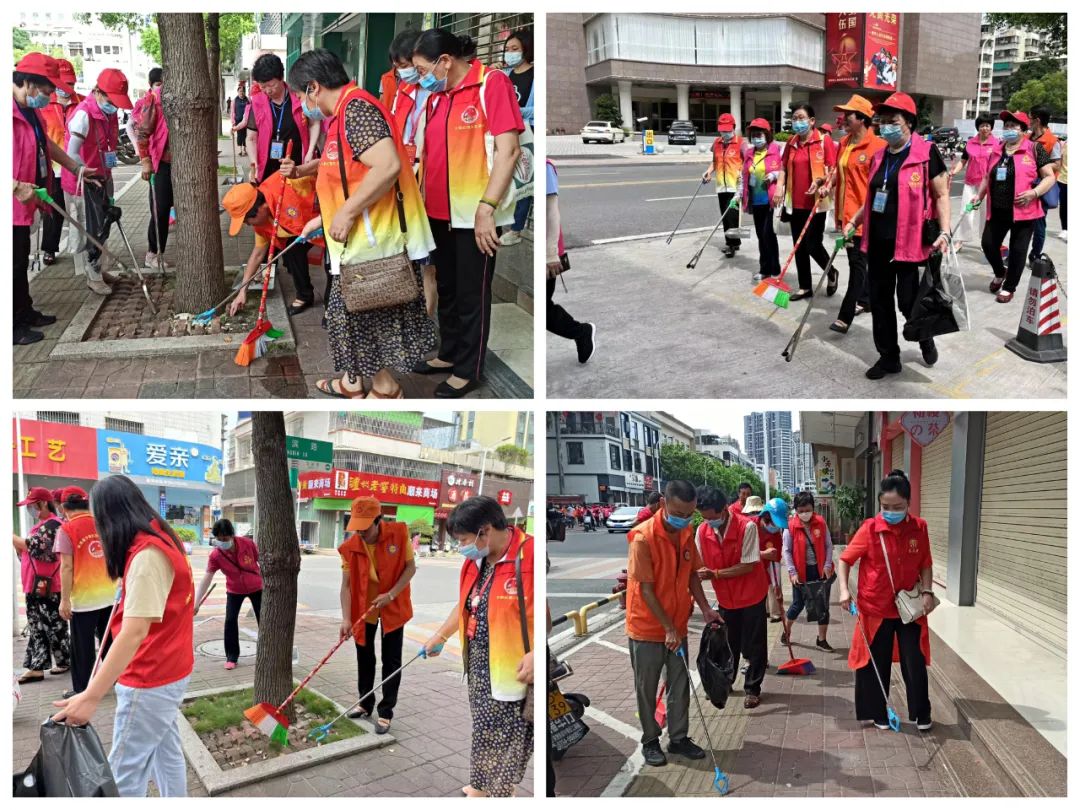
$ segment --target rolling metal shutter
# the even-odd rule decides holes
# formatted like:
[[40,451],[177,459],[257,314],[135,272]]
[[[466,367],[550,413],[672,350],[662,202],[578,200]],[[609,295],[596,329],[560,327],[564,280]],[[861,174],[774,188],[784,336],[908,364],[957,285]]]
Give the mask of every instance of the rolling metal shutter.
[[883,477],[894,469],[898,469],[902,470],[910,476],[910,471],[906,469],[905,452],[905,445],[906,433],[902,431],[891,440],[890,449],[890,470],[883,470]]
[[951,421],[946,429],[929,445],[923,448],[920,491],[920,515],[927,523],[933,561],[934,581],[943,587],[947,582],[950,500],[951,490],[953,425]]
[[1063,651],[1066,643],[1066,415],[1062,413],[995,413],[988,413],[983,472],[976,603],[991,610],[1033,636]]

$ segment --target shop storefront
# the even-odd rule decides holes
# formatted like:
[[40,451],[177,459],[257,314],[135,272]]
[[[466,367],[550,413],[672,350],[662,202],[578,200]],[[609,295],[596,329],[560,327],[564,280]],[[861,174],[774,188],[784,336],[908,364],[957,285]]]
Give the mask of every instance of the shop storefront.
[[[97,480],[96,430],[90,428],[31,420],[13,421],[13,435],[12,484],[13,504],[24,498],[27,492],[21,491],[18,475],[20,459],[26,490],[37,485],[51,490],[73,485],[89,490]],[[19,524],[17,516],[14,525],[18,531]]]
[[517,479],[488,475],[484,479],[481,494],[494,498],[502,508],[505,515],[510,522],[521,527],[530,534],[533,530],[533,488],[531,482]]
[[372,496],[379,499],[384,516],[406,524],[423,523],[429,527],[435,523],[435,508],[438,504],[439,486],[434,481],[360,472],[336,468],[328,472],[304,472],[299,474],[299,508],[300,538],[306,542],[312,542],[323,548],[335,549],[343,542],[352,502],[357,497]]

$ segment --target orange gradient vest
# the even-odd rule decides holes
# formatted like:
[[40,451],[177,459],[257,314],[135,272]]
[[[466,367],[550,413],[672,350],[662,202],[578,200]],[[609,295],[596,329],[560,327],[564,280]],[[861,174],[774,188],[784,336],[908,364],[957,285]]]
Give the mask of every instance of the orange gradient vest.
[[[264,195],[271,219],[266,225],[255,228],[256,232],[266,240],[274,239],[276,251],[286,246],[286,240],[274,232],[272,219],[281,201],[278,223],[279,229],[294,237],[300,235],[304,227],[316,214],[315,184],[313,178],[301,178],[287,181],[278,171],[258,185],[258,190]],[[322,239],[315,239],[314,244],[323,244]]]

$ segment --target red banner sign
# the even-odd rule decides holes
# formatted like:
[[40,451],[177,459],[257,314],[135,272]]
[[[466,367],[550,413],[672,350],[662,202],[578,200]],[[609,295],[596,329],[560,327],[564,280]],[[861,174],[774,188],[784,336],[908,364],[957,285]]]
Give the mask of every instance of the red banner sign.
[[30,420],[21,420],[21,436],[15,436],[15,423],[13,419],[13,472],[18,472],[19,452],[22,456],[23,472],[28,475],[41,475],[90,480],[97,480],[97,438],[95,429],[71,425]]
[[893,13],[870,13],[865,15],[865,35],[863,51],[863,88],[885,91],[895,91],[897,87],[899,23],[900,15]]
[[439,486],[431,481],[353,471],[335,468],[328,472],[313,471],[299,473],[300,498],[311,498],[324,497],[350,499],[365,496],[372,496],[388,503],[437,506]]
[[461,502],[478,494],[478,476],[471,472],[464,472],[443,470],[442,474],[438,500],[440,508],[448,513]]
[[824,84],[826,88],[843,87],[855,89],[861,87],[862,52],[863,38],[863,14],[849,13],[827,13],[825,27],[826,67]]
[[508,506],[512,505],[512,492],[509,490],[503,489],[498,491],[496,499],[499,504],[503,506]]

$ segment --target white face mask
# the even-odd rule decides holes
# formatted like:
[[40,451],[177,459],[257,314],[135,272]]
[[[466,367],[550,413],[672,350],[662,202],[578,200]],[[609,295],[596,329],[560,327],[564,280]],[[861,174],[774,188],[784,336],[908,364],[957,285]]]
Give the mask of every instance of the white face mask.
[[806,523],[810,522],[815,512],[810,512],[798,512],[797,514],[799,518],[802,522]]

